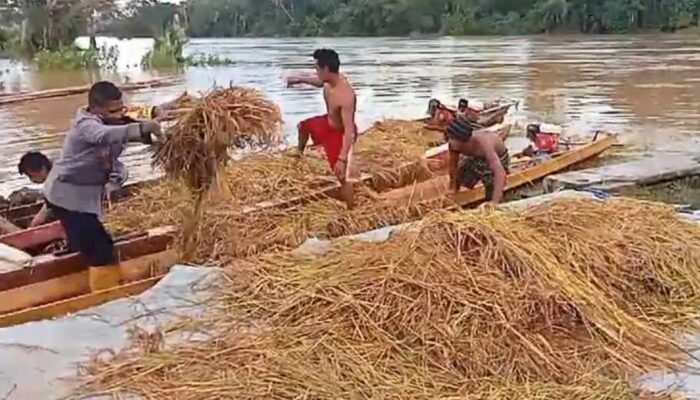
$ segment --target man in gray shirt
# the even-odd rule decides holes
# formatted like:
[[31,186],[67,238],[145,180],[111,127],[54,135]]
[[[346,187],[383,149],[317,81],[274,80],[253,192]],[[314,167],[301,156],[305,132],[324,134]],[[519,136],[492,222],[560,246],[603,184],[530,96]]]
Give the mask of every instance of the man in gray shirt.
[[81,253],[91,265],[90,276],[91,289],[96,290],[119,284],[120,276],[113,240],[100,221],[105,184],[125,174],[125,166],[118,160],[127,142],[152,144],[154,137],[161,137],[160,125],[154,121],[139,121],[115,125],[115,121],[121,120],[125,109],[121,92],[113,83],[104,81],[93,84],[88,95],[88,106],[78,110],[63,144],[62,152],[50,171],[43,190],[47,205],[53,214],[61,223],[65,231],[69,249]]

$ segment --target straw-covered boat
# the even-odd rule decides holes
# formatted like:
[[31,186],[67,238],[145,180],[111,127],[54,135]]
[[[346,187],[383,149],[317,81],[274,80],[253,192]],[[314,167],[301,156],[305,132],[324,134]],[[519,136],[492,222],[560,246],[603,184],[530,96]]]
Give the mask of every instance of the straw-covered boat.
[[[0,216],[17,226],[23,228],[27,227],[35,214],[40,210],[43,205],[43,201],[35,201],[35,202],[13,206],[0,207]],[[143,188],[158,183],[160,179],[153,179],[144,181],[127,184],[122,188],[112,192],[110,201],[116,202],[129,197]],[[420,134],[426,136],[426,143],[433,144],[438,144],[443,141],[442,133],[426,130],[422,130]],[[500,126],[492,126],[491,130],[499,134],[503,140],[510,134],[510,125],[502,125]],[[442,156],[438,153],[445,151],[444,147],[437,147],[427,152],[428,158],[438,159]],[[393,128],[393,124],[412,124],[412,122],[406,121],[392,121],[390,120],[384,123]],[[411,181],[410,168],[404,168],[403,177],[404,180]],[[375,129],[383,123],[379,123],[361,134],[363,136]],[[407,134],[418,134],[415,128],[411,128]],[[364,174],[364,180],[366,181],[371,178],[369,174]],[[381,186],[379,178],[375,177],[376,185]],[[23,237],[24,233],[21,232],[18,234]],[[4,242],[1,237],[0,242]],[[401,171],[397,171],[401,175]]]

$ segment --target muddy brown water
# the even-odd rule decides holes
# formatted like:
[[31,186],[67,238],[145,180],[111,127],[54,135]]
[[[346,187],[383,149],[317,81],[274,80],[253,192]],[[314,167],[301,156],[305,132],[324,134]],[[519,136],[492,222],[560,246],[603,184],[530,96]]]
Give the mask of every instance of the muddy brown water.
[[[521,102],[508,116],[514,122],[546,121],[565,125],[567,134],[582,136],[596,128],[617,132],[627,147],[624,152],[631,153],[654,149],[700,152],[700,34],[679,35],[491,37],[411,39],[407,38],[197,39],[188,43],[187,52],[213,54],[235,60],[236,65],[189,68],[182,73],[184,80],[181,85],[128,94],[128,101],[160,103],[173,98],[185,89],[194,92],[205,90],[213,85],[233,83],[261,88],[282,106],[286,123],[285,132],[293,143],[296,123],[307,116],[323,112],[322,95],[315,89],[287,89],[283,79],[287,74],[311,70],[310,52],[319,47],[332,47],[339,51],[345,71],[357,87],[359,126],[364,129],[373,121],[388,117],[413,118],[422,116],[432,96],[454,105],[459,97],[485,99],[513,99]],[[29,183],[17,174],[16,162],[25,151],[38,149],[56,157],[63,136],[75,111],[84,101],[84,95],[0,106],[0,194],[6,194]],[[83,72],[37,72],[20,63],[0,59],[0,93],[42,89],[84,84],[98,78],[133,81],[159,75],[155,72],[143,72],[136,65],[152,42],[145,40],[120,41],[104,39],[121,47],[119,67],[116,72],[98,76]],[[124,157],[130,168],[132,181],[153,176],[148,154],[141,145],[128,148]]]

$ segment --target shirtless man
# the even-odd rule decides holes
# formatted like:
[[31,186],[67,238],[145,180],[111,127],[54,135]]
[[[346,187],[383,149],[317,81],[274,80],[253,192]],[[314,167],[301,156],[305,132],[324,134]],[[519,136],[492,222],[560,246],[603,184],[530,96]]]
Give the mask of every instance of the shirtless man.
[[486,195],[486,200],[498,204],[503,200],[503,196],[509,164],[509,155],[507,149],[499,136],[489,133],[473,133],[473,128],[465,118],[457,118],[451,122],[446,131],[449,149],[449,165],[450,187],[456,194],[462,186],[473,188],[480,180],[484,184]]
[[299,123],[298,128],[299,135],[298,154],[302,156],[310,136],[315,144],[323,147],[328,161],[341,185],[340,195],[349,208],[353,208],[353,183],[357,178],[357,172],[352,163],[352,149],[357,137],[357,130],[355,122],[356,102],[356,97],[354,89],[346,77],[339,73],[340,63],[339,56],[333,49],[319,49],[314,52],[316,75],[292,76],[287,79],[287,86],[291,87],[298,84],[306,84],[323,89],[324,98],[328,114],[310,118]]

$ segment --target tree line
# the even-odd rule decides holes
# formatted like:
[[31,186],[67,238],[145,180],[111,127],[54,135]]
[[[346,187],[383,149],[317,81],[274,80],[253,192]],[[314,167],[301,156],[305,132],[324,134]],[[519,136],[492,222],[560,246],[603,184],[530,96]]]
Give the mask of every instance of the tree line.
[[151,1],[133,0],[127,15],[111,26],[112,31],[122,35],[146,33],[148,22],[160,22],[179,12],[186,22],[188,36],[195,37],[286,36],[387,36],[426,35],[521,34],[551,32],[622,33],[651,29],[671,31],[697,25],[700,12],[700,0],[189,0],[179,6]]
[[54,49],[71,44],[77,35],[109,34],[124,37],[162,37],[175,15],[179,16],[186,34],[191,37],[298,36],[395,36],[418,35],[524,34],[549,32],[622,33],[654,29],[671,31],[697,25],[700,12],[700,0],[186,0],[177,4],[152,0],[131,0],[120,8],[114,0],[0,0],[0,49],[12,38],[24,48],[32,50]]

